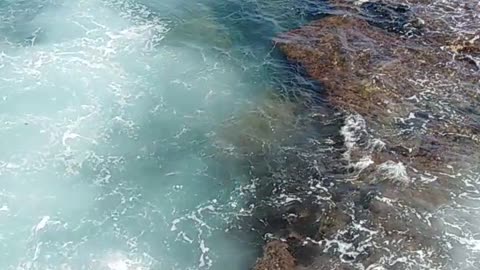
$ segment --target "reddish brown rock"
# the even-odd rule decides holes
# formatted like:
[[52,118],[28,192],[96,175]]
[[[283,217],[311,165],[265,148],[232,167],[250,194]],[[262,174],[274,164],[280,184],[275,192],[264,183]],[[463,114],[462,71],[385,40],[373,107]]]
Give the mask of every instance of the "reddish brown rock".
[[254,267],[254,270],[295,270],[295,260],[291,253],[289,252],[287,244],[277,240],[272,241],[265,245],[263,257],[259,259]]
[[[472,55],[478,58],[480,54],[480,4],[475,0],[454,0],[450,1],[436,0],[375,0],[369,1],[347,0],[331,0],[329,2],[333,8],[333,14],[350,15],[369,21],[374,24],[385,26],[390,30],[398,28],[405,28],[403,34],[417,34],[417,37],[422,37],[416,41],[426,44],[431,44],[436,43],[436,46],[442,46],[454,54],[469,59]],[[470,62],[478,67],[478,59],[473,60],[470,58]]]
[[[468,156],[473,159],[467,164],[472,164],[478,160],[478,123],[463,112],[478,109],[480,88],[479,73],[468,63],[453,61],[451,53],[436,42],[417,39],[408,39],[372,26],[364,20],[349,16],[332,16],[282,35],[277,41],[281,49],[290,60],[301,64],[310,76],[324,84],[330,102],[345,111],[358,114],[364,118],[373,137],[378,138],[387,145],[383,153],[371,153],[377,165],[387,160],[404,163],[417,178],[423,173],[438,175],[452,174],[450,166],[457,168],[466,165],[465,160],[457,157]],[[456,50],[475,51],[475,48],[459,45]]]
[[[369,240],[379,246],[357,256],[365,256],[362,262],[365,267],[377,263],[387,249],[392,255],[387,256],[393,260],[394,256],[414,256],[426,251],[433,252],[427,264],[432,267],[442,267],[446,262],[448,252],[441,243],[441,228],[433,222],[427,213],[449,203],[452,197],[461,190],[462,181],[457,181],[456,176],[478,165],[480,160],[480,142],[478,137],[480,130],[480,73],[476,60],[479,55],[480,38],[476,38],[477,27],[469,32],[461,26],[442,17],[434,18],[439,10],[446,7],[434,0],[426,1],[409,1],[412,8],[426,25],[418,36],[408,36],[373,25],[364,19],[357,6],[344,3],[338,6],[346,11],[340,16],[331,16],[280,36],[276,42],[288,59],[301,65],[310,77],[322,83],[330,103],[351,115],[359,115],[349,123],[358,126],[351,129],[365,138],[349,140],[346,156],[357,170],[354,184],[362,190],[373,186],[380,196],[367,200],[364,210],[355,211],[358,219],[369,220],[366,226],[374,232]],[[354,221],[344,213],[321,220],[317,240],[322,243],[324,238],[347,237]],[[335,261],[334,257],[322,253],[323,259],[307,269],[324,269],[321,264],[344,268],[344,262]],[[469,25],[479,24],[480,20],[471,21],[476,12],[467,11],[468,7],[455,1],[449,6],[465,10]],[[398,263],[390,269],[406,269],[404,264]],[[367,166],[359,166],[363,158],[368,158]],[[373,143],[375,138],[383,143]]]

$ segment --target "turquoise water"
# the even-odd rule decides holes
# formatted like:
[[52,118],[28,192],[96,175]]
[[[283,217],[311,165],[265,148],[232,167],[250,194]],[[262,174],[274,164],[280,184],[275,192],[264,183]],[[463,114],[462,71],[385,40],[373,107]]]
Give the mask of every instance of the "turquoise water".
[[218,135],[232,118],[263,102],[285,77],[272,54],[271,37],[286,27],[267,19],[285,13],[274,6],[249,4],[253,11],[271,12],[244,22],[239,20],[241,7],[236,3],[217,3],[162,0],[152,1],[83,0],[78,1],[0,1],[0,150],[0,269],[98,269],[119,270],[162,269],[226,269],[247,269],[257,256],[258,245],[249,241],[250,233],[228,230],[235,218],[249,214],[244,188],[250,184],[248,173],[243,167],[225,162],[219,149],[229,149]]

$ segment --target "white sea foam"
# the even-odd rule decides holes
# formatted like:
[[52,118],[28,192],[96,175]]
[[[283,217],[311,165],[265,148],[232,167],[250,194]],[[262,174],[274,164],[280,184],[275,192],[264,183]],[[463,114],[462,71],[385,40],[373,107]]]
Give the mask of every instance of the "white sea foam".
[[353,114],[346,117],[345,122],[340,131],[340,133],[344,138],[344,144],[346,149],[343,155],[344,159],[349,162],[349,166],[353,168],[357,174],[361,172],[368,167],[376,163],[372,160],[372,154],[383,150],[385,146],[385,143],[379,139],[372,136],[368,133],[366,121],[363,117],[357,114]]
[[44,229],[47,225],[50,219],[50,217],[48,216],[44,216],[40,221],[34,228],[34,232],[37,233]]
[[377,167],[378,177],[380,181],[384,180],[396,182],[403,184],[407,184],[410,182],[410,178],[407,173],[406,167],[400,162],[386,161]]
[[363,135],[365,135],[366,131],[366,122],[361,116],[357,114],[353,114],[346,117],[344,126],[341,128],[340,133],[344,138],[344,142],[346,149],[344,156],[346,160],[351,160],[351,152],[357,147],[357,143],[361,140]]

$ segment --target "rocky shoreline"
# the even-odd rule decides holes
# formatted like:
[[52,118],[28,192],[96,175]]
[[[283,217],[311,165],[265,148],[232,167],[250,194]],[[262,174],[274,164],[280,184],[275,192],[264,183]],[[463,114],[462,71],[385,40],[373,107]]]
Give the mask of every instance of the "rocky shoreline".
[[[321,205],[314,199],[307,203],[308,199],[279,213],[284,219],[286,225],[264,232],[272,235],[264,248],[264,257],[257,261],[254,270],[279,269],[449,269],[455,264],[443,237],[443,223],[433,214],[440,208],[452,202],[466,187],[458,178],[480,162],[480,123],[478,118],[480,105],[480,5],[474,1],[451,1],[447,3],[433,0],[393,1],[359,1],[331,0],[332,14],[303,27],[281,35],[274,41],[288,59],[305,70],[308,76],[324,85],[327,101],[345,114],[344,125],[340,132],[343,138],[345,178],[334,185],[319,178],[316,186],[327,188],[333,202]],[[315,177],[306,176],[310,185]]]

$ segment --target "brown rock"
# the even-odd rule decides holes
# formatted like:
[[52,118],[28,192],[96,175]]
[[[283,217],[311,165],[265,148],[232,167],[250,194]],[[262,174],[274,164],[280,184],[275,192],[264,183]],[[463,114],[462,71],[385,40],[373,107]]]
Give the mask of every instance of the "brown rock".
[[[277,41],[281,49],[290,60],[301,64],[311,77],[319,81],[325,86],[329,101],[337,107],[351,113],[359,114],[365,119],[370,132],[385,143],[388,154],[376,154],[374,161],[379,164],[387,160],[404,163],[410,169],[409,174],[418,174],[415,178],[421,179],[420,174],[427,173],[437,176],[453,173],[448,165],[458,168],[465,167],[479,160],[478,152],[477,125],[464,111],[479,107],[480,76],[468,63],[458,62],[453,63],[451,53],[439,44],[440,39],[402,38],[396,34],[372,26],[364,20],[350,16],[332,16],[282,35]],[[455,47],[458,52],[476,52],[475,47],[470,43]],[[461,156],[469,156],[469,161],[464,160]]]
[[[383,28],[364,19],[365,14],[358,5],[351,5],[352,0],[334,1],[343,16],[331,16],[280,36],[276,42],[289,59],[301,65],[311,77],[323,84],[329,101],[338,108],[359,118],[351,123],[360,126],[352,129],[363,136],[359,142],[351,141],[348,156],[352,164],[367,156],[373,162],[368,167],[360,169],[354,184],[361,189],[374,186],[380,197],[375,197],[358,212],[358,217],[367,220],[369,228],[377,232],[370,240],[400,256],[413,256],[419,250],[431,250],[435,255],[429,258],[431,266],[441,266],[445,261],[447,252],[441,242],[441,230],[426,214],[449,202],[462,188],[462,181],[455,181],[458,174],[480,164],[479,122],[477,118],[480,113],[480,74],[477,60],[480,55],[480,39],[478,32],[480,21],[471,19],[479,14],[477,6],[468,6],[456,1],[446,4],[436,0],[408,1],[414,13],[399,15],[418,16],[424,23],[421,34],[408,37],[389,28]],[[332,213],[320,223],[317,241],[339,236],[335,232],[344,231],[353,222],[346,216]],[[383,255],[382,248],[373,248],[361,256],[365,266],[378,261],[378,257]],[[453,14],[463,10],[466,18],[455,17],[461,22],[454,21],[439,14],[447,8],[452,8]],[[324,253],[325,258],[314,269],[324,269],[325,261],[334,266],[335,261]],[[374,146],[371,142],[373,138],[381,140],[383,147]],[[399,22],[414,21],[415,17],[404,17]],[[391,269],[405,269],[404,265],[399,264]],[[386,181],[400,176],[403,181]],[[381,1],[390,5],[392,1]]]
[[380,21],[377,25],[390,26],[390,30],[393,24],[398,24],[392,28],[404,28],[408,34],[412,34],[412,29],[416,29],[418,34],[422,38],[416,41],[432,44],[436,43],[436,46],[441,46],[455,54],[459,55],[458,59],[463,59],[478,67],[478,57],[480,57],[480,6],[476,0],[454,0],[450,1],[434,0],[379,0],[365,1],[351,0],[329,0],[330,3],[334,10],[333,14],[347,14],[367,20],[373,23]]
[[340,208],[334,208],[329,211],[321,221],[319,226],[319,230],[318,234],[316,238],[318,239],[331,238],[339,231],[347,227],[351,222],[351,217],[344,213]]
[[289,252],[287,244],[277,240],[274,240],[265,245],[263,257],[257,260],[255,267],[254,265],[254,270],[295,270],[295,260],[291,253]]

